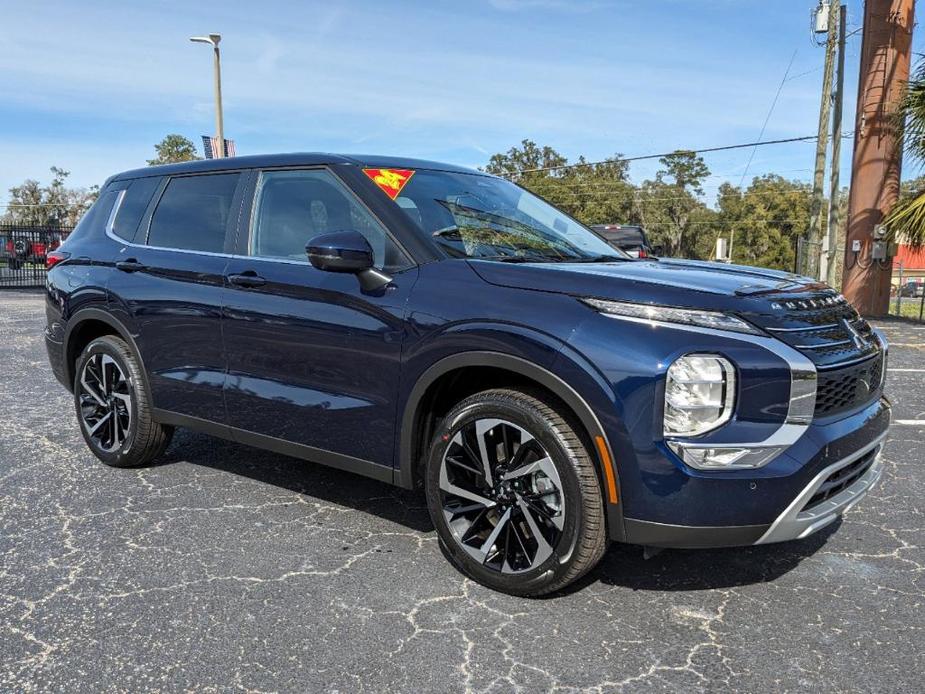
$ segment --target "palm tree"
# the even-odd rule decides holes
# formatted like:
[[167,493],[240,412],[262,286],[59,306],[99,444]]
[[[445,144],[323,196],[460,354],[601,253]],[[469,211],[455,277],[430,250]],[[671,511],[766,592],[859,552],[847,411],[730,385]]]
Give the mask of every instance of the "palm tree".
[[[916,166],[925,164],[925,56],[920,56],[914,71],[907,85],[896,114],[896,124],[902,136],[901,141],[906,154]],[[902,242],[915,247],[925,244],[925,187],[917,185],[917,189],[902,195],[885,220],[894,237],[897,231],[901,232]]]

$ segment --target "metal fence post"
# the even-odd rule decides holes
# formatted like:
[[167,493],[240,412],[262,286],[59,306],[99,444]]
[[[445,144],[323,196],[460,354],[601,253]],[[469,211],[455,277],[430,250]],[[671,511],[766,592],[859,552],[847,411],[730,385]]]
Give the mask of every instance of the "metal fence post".
[[899,267],[899,274],[897,291],[896,298],[896,308],[895,312],[897,316],[902,316],[901,307],[903,284],[903,264],[900,260]]
[[920,302],[919,321],[922,322],[923,318],[923,311],[925,311],[925,290],[923,290],[922,295]]

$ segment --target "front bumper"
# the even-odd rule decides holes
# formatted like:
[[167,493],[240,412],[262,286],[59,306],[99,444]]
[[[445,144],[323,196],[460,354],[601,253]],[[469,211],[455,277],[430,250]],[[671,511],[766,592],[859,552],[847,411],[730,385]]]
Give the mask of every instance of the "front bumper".
[[884,430],[873,440],[819,470],[770,524],[711,526],[694,526],[676,525],[625,518],[626,542],[659,547],[686,548],[706,548],[768,544],[805,538],[829,525],[859,502],[880,480],[883,470],[881,452],[888,430]]
[[[886,431],[880,437],[857,452],[823,469],[778,517],[755,544],[765,544],[805,538],[828,525],[859,502],[879,480],[882,474],[883,466],[880,456]],[[863,466],[854,475],[851,468],[855,465]],[[830,485],[832,494],[828,494],[825,487]],[[809,505],[819,496],[818,503]],[[840,481],[840,477],[845,477],[844,483]],[[852,479],[849,484],[843,484]]]

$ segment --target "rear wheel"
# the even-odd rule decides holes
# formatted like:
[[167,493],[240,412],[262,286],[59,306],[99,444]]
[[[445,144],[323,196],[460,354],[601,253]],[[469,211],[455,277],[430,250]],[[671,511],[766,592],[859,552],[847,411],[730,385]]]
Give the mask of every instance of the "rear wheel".
[[103,462],[113,467],[128,467],[144,465],[162,454],[172,438],[173,429],[154,422],[151,415],[150,399],[145,387],[140,364],[124,341],[114,336],[104,336],[93,341],[84,350],[76,363],[74,390],[76,412],[84,439],[91,451]]
[[500,389],[478,393],[459,403],[447,416],[435,435],[427,465],[426,488],[429,511],[447,555],[461,571],[491,588],[517,595],[539,595],[560,589],[595,567],[607,546],[601,491],[594,465],[574,426],[549,402],[530,394]]

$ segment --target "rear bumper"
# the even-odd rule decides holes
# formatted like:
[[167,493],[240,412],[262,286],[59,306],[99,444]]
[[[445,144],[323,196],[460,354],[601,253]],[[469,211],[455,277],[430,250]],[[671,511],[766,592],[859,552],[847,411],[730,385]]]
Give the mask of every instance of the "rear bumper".
[[53,339],[46,328],[45,337],[45,345],[52,371],[58,381],[70,391],[73,385],[68,382],[65,367],[64,344]]

